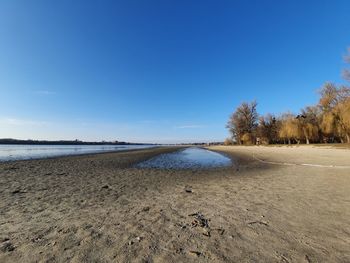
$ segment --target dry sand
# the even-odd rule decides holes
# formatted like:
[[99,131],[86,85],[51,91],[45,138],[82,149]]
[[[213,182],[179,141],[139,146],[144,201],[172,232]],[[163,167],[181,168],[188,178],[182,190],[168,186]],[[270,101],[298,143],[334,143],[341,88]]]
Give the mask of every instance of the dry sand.
[[[237,166],[211,170],[189,170],[181,171],[132,168],[132,164],[164,152],[176,150],[175,148],[152,149],[135,151],[6,163],[0,164],[0,262],[350,262],[350,169],[345,167],[316,167],[300,165],[305,163],[312,164],[350,166],[350,150],[306,147],[212,147],[212,149],[224,152],[237,160]],[[296,165],[276,164],[280,162],[287,162]],[[198,212],[202,213],[197,216],[188,216]]]

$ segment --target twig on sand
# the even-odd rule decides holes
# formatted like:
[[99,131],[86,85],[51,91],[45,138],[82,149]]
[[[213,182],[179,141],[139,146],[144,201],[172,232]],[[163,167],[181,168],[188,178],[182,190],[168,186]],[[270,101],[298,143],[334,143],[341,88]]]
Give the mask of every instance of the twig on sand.
[[268,226],[270,225],[266,222],[260,221],[251,221],[253,222],[248,222],[249,225],[256,224],[261,224],[267,226]]
[[281,255],[282,261],[288,263],[290,262],[288,258],[287,258],[283,255]]
[[225,229],[221,228],[217,228],[216,230],[218,231],[220,235],[223,235],[225,231]]

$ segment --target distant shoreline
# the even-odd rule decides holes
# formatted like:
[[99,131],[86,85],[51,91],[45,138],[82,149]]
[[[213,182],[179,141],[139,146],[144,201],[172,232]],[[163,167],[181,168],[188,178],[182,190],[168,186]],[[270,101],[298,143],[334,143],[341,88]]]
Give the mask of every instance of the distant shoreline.
[[123,152],[129,151],[146,149],[153,148],[157,148],[160,146],[154,145],[116,145],[118,144],[110,145],[44,145],[28,145],[10,144],[8,145],[0,145],[0,163],[7,162],[19,161],[32,160],[39,160],[56,158],[74,156],[93,155],[95,154]]
[[53,141],[45,140],[28,140],[8,139],[0,139],[0,145],[30,145],[157,145],[159,144],[149,143],[141,143],[121,142],[117,141],[111,142],[107,141],[97,142],[86,142],[78,140],[58,140]]

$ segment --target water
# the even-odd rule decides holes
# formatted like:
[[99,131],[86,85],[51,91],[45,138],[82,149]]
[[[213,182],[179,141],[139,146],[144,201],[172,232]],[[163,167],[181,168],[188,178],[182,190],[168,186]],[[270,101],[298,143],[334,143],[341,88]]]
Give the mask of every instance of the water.
[[200,169],[231,166],[232,164],[231,159],[221,154],[201,148],[192,147],[172,153],[162,154],[146,161],[140,163],[135,166],[138,168],[148,168],[171,169]]
[[0,161],[24,160],[33,159],[37,159],[53,157],[84,154],[120,151],[132,149],[140,149],[154,147],[153,145],[0,145]]

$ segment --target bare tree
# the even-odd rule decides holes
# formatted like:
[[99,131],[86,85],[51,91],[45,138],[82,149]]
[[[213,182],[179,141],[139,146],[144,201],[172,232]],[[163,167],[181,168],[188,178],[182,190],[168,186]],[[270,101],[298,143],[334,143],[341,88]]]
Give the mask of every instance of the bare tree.
[[257,126],[258,114],[256,109],[257,105],[256,101],[248,103],[246,102],[242,103],[230,117],[226,127],[227,127],[235,140],[237,142],[240,144],[247,143],[254,143],[255,134]]
[[265,116],[261,116],[259,119],[259,124],[257,130],[257,134],[260,139],[261,139],[262,143],[268,143],[266,144],[274,143],[278,142],[278,135],[280,123],[273,114],[266,114]]

